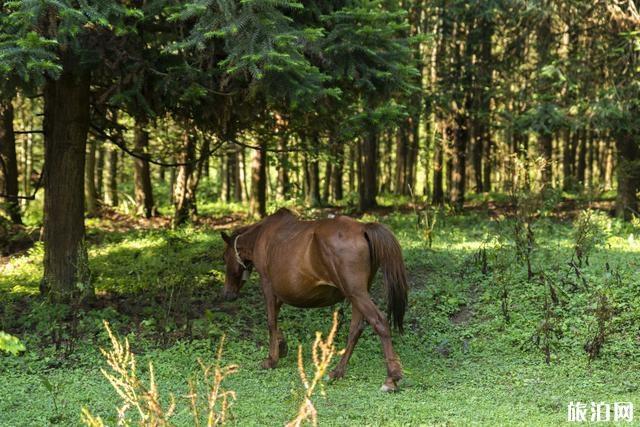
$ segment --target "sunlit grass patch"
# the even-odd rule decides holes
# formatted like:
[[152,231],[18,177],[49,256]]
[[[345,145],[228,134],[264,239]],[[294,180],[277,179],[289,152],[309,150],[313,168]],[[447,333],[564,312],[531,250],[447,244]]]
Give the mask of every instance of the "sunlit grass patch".
[[[590,248],[589,263],[575,269],[571,264],[575,243],[574,220],[539,217],[532,226],[536,243],[532,253],[533,277],[529,280],[524,262],[516,254],[511,217],[495,218],[479,212],[455,216],[441,212],[433,232],[433,247],[426,246],[413,213],[382,211],[363,219],[382,222],[391,228],[401,243],[411,285],[405,335],[392,337],[406,374],[399,393],[389,397],[377,391],[385,372],[379,338],[367,327],[349,365],[345,379],[326,385],[326,395],[313,401],[321,425],[505,424],[560,425],[566,418],[566,403],[572,399],[629,400],[637,393],[638,373],[627,369],[640,361],[637,329],[640,274],[636,228],[604,217],[605,241]],[[109,425],[117,422],[113,409],[118,402],[96,368],[103,365],[97,349],[109,344],[101,326],[105,318],[128,342],[142,365],[152,360],[162,395],[187,396],[188,386],[175,380],[198,373],[197,360],[214,361],[217,341],[226,334],[224,364],[238,364],[243,368],[228,379],[228,387],[238,394],[230,422],[242,425],[284,425],[297,410],[300,396],[295,354],[281,359],[278,369],[265,371],[258,367],[269,349],[265,309],[255,272],[235,302],[224,302],[218,297],[224,278],[220,232],[206,220],[178,229],[135,229],[104,232],[99,221],[92,226],[88,240],[92,278],[102,308],[84,311],[61,307],[55,313],[45,304],[26,298],[2,302],[0,318],[11,333],[24,341],[28,350],[19,358],[0,357],[0,414],[7,414],[8,425],[21,425],[21,420],[32,419],[37,424],[79,425],[81,406],[89,407]],[[332,308],[302,310],[284,305],[278,322],[290,345],[311,348],[316,330],[328,330]],[[0,290],[35,295],[41,272],[41,246],[24,255],[12,258],[0,278]],[[584,347],[598,334],[597,304],[603,294],[613,309],[599,357],[589,364]],[[350,307],[340,303],[342,323],[334,341],[340,348],[346,339]],[[550,365],[544,362],[544,322],[560,335],[549,334]],[[42,385],[41,372],[56,389],[56,404]],[[374,301],[383,303],[378,276],[373,285]],[[189,425],[189,411],[176,415],[176,425]],[[75,319],[75,329],[62,329],[60,318]],[[37,396],[29,406],[21,402],[20,394]],[[28,313],[23,312],[22,301],[31,300]],[[545,299],[553,314],[545,318]]]

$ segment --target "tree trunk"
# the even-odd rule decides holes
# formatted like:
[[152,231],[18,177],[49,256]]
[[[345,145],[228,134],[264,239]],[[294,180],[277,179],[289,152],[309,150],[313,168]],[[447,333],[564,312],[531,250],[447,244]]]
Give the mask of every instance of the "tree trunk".
[[[149,218],[155,215],[155,211],[152,186],[151,181],[150,165],[147,159],[143,159],[136,157],[134,160],[134,188],[136,207],[136,214]],[[149,156],[149,134],[146,128],[148,121],[145,117],[137,117],[135,122],[134,133],[134,152],[141,156]]]
[[479,111],[476,112],[477,121],[476,138],[481,138],[474,143],[481,145],[477,148],[483,152],[480,155],[482,165],[478,164],[478,168],[482,167],[483,171],[475,176],[478,181],[477,191],[491,192],[491,181],[492,143],[491,130],[492,123],[491,102],[492,94],[494,61],[492,53],[492,39],[494,32],[494,23],[491,16],[487,16],[487,11],[484,11],[484,15],[480,19],[479,23],[480,43],[479,52],[478,81]]
[[542,132],[539,136],[538,141],[541,150],[541,154],[545,162],[542,168],[542,183],[543,187],[548,187],[552,185],[552,164],[553,144],[552,146],[553,138],[553,134],[546,132]]
[[486,192],[492,192],[492,176],[493,154],[493,141],[489,130],[487,133],[487,138],[485,141],[484,150],[483,179],[483,190]]
[[379,153],[378,158],[389,159],[388,161],[381,162],[379,167],[378,180],[379,184],[378,187],[378,191],[382,193],[390,193],[393,179],[393,170],[391,161],[393,148],[393,139],[390,132],[382,132],[379,134],[381,139],[380,148],[382,151],[382,157]]
[[84,183],[85,195],[85,207],[87,216],[94,217],[98,215],[98,208],[97,193],[95,185],[96,157],[96,142],[94,138],[90,138],[87,142],[87,147],[85,173]]
[[365,211],[378,206],[376,201],[378,180],[378,135],[371,122],[367,127],[362,139],[361,148],[361,170],[362,178],[359,187],[359,211]]
[[236,202],[242,202],[242,182],[240,174],[240,164],[239,147],[233,143],[228,149],[226,158],[227,162],[226,187],[226,200],[229,202],[233,201]]
[[169,195],[170,202],[171,204],[175,204],[175,195],[176,181],[177,175],[175,166],[170,169],[169,186]]
[[260,150],[254,150],[254,155],[252,161],[251,189],[250,210],[251,215],[262,218],[266,216],[266,198],[267,178],[266,169],[267,171],[266,142],[260,141]]
[[452,156],[451,184],[450,193],[452,206],[458,211],[462,211],[464,206],[464,202],[466,187],[466,153],[469,137],[467,118],[463,116],[459,116],[456,121],[456,129],[454,139]]
[[356,185],[358,173],[356,169],[357,153],[357,146],[356,148],[357,143],[352,143],[349,148],[348,167],[348,172],[349,192],[353,194],[356,190],[357,184]]
[[311,153],[312,157],[307,159],[307,203],[312,207],[316,207],[321,206],[320,193],[319,162],[318,156],[319,152],[319,145],[320,143],[318,134],[313,134],[311,141]]
[[472,137],[472,145],[471,149],[473,169],[475,185],[475,191],[478,195],[484,192],[484,183],[482,178],[483,168],[483,154],[484,150],[483,143],[483,137],[478,134],[482,133],[481,127],[474,128],[474,133]]
[[8,196],[5,201],[6,210],[12,222],[16,224],[22,224],[18,195],[19,191],[19,181],[18,172],[14,128],[13,130],[14,111],[11,99],[0,103],[0,191]]
[[[195,217],[198,215],[197,206],[197,190],[206,169],[207,160],[210,156],[206,156],[195,164],[194,172],[189,180],[188,187],[188,198],[191,200],[189,213],[191,217]],[[200,153],[208,153],[210,149],[210,139],[205,135],[201,146]],[[194,161],[196,160],[194,150]]]
[[44,188],[45,192],[44,209],[44,274],[40,289],[50,300],[60,302],[70,302],[84,296],[90,297],[94,294],[89,279],[87,252],[84,243],[84,184],[85,150],[89,125],[90,91],[90,72],[80,70],[79,61],[67,54],[63,54],[63,72],[57,80],[47,79],[44,89],[44,125],[45,145]]
[[568,129],[564,131],[565,139],[565,143],[563,149],[563,189],[566,191],[571,191],[574,187],[573,176],[574,178],[574,169],[575,149],[573,148],[575,131],[573,133]]
[[589,189],[593,188],[594,178],[594,171],[595,151],[593,133],[590,128],[585,130],[585,135],[587,147],[587,186]]
[[[539,21],[536,36],[536,48],[538,56],[538,80],[536,85],[540,98],[538,108],[544,111],[550,108],[548,104],[554,102],[552,90],[553,79],[542,73],[543,68],[552,63],[551,50],[553,40],[552,25],[552,13],[545,1],[540,5],[546,9],[542,11],[543,15]],[[542,171],[542,186],[547,187],[552,185],[553,129],[547,124],[544,129],[540,130],[538,137],[538,141],[541,155],[545,161]]]
[[398,194],[403,194],[407,191],[405,190],[407,174],[407,168],[409,160],[409,140],[406,121],[403,121],[398,128],[396,140],[396,161],[394,190]]
[[585,178],[587,154],[586,133],[583,129],[577,131],[577,140],[579,145],[578,156],[578,162],[576,171],[577,179],[578,184],[583,188],[585,184]]
[[190,183],[195,167],[194,163],[195,159],[195,137],[191,135],[189,131],[192,126],[186,125],[183,134],[183,144],[182,151],[179,156],[179,163],[186,163],[178,168],[174,193],[174,226],[178,226],[184,224],[189,218],[190,213],[194,210],[193,204],[195,203],[189,190]]
[[105,160],[105,148],[103,143],[101,143],[97,149],[96,166],[96,175],[95,184],[96,192],[98,200],[103,200],[104,194],[103,183],[103,179]]
[[634,215],[638,215],[638,209],[637,192],[640,186],[640,147],[633,134],[626,132],[622,132],[616,137],[617,157],[617,181],[616,216],[629,221]]
[[[332,173],[333,166],[332,159],[328,159],[325,164],[325,171],[323,184],[323,188],[322,199],[325,204],[329,202],[330,196],[331,183]],[[333,155],[334,150],[333,143],[330,143],[330,149]]]
[[286,200],[290,197],[291,187],[289,175],[289,158],[287,150],[288,142],[288,134],[283,130],[279,140],[279,149],[281,150],[278,154],[278,195],[281,200]]
[[105,198],[105,203],[110,206],[114,207],[118,206],[118,186],[117,182],[118,168],[118,148],[114,146],[109,146],[107,157]]
[[[31,181],[34,175],[33,162],[33,139],[34,141],[33,134],[28,134],[23,138],[22,147],[23,154],[22,163],[23,168],[22,173],[22,179],[23,193],[30,196],[32,189]],[[33,129],[34,124],[33,113],[33,106],[30,111],[26,112],[31,116],[24,120],[24,125],[30,129]],[[28,205],[29,200],[25,200],[25,205]]]
[[439,138],[436,137],[434,143],[433,177],[433,189],[432,200],[435,205],[442,205],[444,201],[443,174],[444,158],[444,148],[447,131],[444,125],[442,127],[441,134]]
[[341,201],[344,197],[343,173],[344,161],[344,145],[340,140],[336,144],[336,156],[334,166],[332,172],[332,180],[331,178],[333,193],[333,197],[335,201]]

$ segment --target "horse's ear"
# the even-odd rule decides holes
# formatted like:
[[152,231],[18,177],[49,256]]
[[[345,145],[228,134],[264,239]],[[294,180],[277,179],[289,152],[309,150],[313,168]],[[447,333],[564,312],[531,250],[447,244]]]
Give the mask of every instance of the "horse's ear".
[[222,238],[227,244],[231,244],[232,242],[232,240],[230,236],[223,231],[220,233]]

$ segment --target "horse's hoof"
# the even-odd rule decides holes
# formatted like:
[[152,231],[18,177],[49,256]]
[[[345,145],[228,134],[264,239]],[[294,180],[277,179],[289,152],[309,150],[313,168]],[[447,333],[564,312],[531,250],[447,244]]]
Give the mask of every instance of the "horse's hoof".
[[277,366],[277,362],[276,362],[269,358],[267,358],[261,363],[261,367],[264,369],[273,369]]
[[344,376],[344,371],[345,370],[336,368],[329,373],[329,378],[332,380],[342,379]]
[[286,340],[283,339],[279,341],[279,353],[280,357],[286,357],[288,353],[288,346]]
[[398,391],[398,388],[396,382],[390,379],[387,379],[383,384],[380,389],[383,392],[387,392],[389,393]]

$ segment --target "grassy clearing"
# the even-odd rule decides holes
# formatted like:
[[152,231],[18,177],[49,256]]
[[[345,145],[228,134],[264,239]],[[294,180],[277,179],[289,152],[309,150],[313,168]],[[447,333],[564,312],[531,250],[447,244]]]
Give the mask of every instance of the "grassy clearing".
[[[589,264],[569,266],[574,254],[575,230],[571,221],[540,217],[532,225],[536,243],[531,253],[535,276],[529,281],[525,264],[517,255],[512,220],[480,213],[438,217],[432,250],[427,248],[413,214],[393,213],[377,218],[391,227],[402,243],[412,286],[406,334],[393,339],[406,371],[401,393],[389,395],[378,392],[385,375],[379,340],[368,328],[356,348],[345,379],[325,386],[326,396],[314,399],[322,425],[510,424],[555,425],[565,421],[568,401],[631,401],[638,405],[640,342],[640,250],[639,229],[597,216],[598,240],[590,253]],[[100,297],[94,310],[81,311],[68,307],[47,307],[36,299],[42,251],[38,246],[0,266],[0,328],[22,338],[28,350],[19,357],[0,355],[0,426],[79,425],[81,407],[85,405],[111,425],[115,423],[116,396],[98,369],[105,366],[97,348],[109,345],[101,321],[106,318],[120,335],[127,336],[142,368],[153,359],[161,395],[184,399],[188,392],[187,380],[200,370],[197,359],[213,360],[220,335],[228,337],[222,362],[239,364],[239,372],[225,380],[225,387],[237,392],[237,400],[232,409],[231,422],[240,425],[282,425],[296,414],[302,394],[294,350],[271,372],[258,368],[267,351],[266,317],[255,275],[243,289],[241,299],[228,304],[218,301],[223,279],[222,241],[210,223],[174,231],[159,229],[114,229],[108,221],[93,221],[89,230],[90,268]],[[308,353],[316,330],[329,331],[332,309],[300,310],[285,306],[279,318],[291,350],[302,344]],[[598,303],[604,298],[607,313],[604,342],[596,358],[590,362],[584,346],[598,336]],[[336,343],[345,343],[350,309],[343,304],[344,318]],[[189,425],[189,413],[184,411],[175,415],[177,425]],[[379,286],[374,285],[376,299],[380,299]]]

